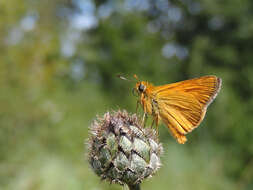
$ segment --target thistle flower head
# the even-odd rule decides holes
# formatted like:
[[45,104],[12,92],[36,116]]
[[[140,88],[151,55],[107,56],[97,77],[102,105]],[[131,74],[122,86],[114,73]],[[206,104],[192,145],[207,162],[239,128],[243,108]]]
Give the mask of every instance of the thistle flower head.
[[143,179],[150,177],[155,173],[160,166],[160,155],[162,152],[162,146],[158,142],[157,136],[155,131],[149,128],[144,128],[141,126],[137,116],[128,114],[126,111],[118,111],[111,113],[107,112],[103,117],[93,122],[90,129],[91,132],[88,141],[88,146],[89,150],[88,159],[92,169],[100,177],[114,183],[132,185],[141,183]]

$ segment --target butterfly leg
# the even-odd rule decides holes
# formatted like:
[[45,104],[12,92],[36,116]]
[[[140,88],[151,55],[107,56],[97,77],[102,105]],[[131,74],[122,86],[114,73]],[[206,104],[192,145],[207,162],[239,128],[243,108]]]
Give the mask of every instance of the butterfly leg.
[[157,135],[159,135],[158,127],[159,119],[159,115],[157,114],[154,119],[153,121],[155,121],[156,129]]
[[141,101],[137,100],[136,113],[137,113],[140,102]]
[[153,128],[154,123],[156,126],[155,125],[156,128],[156,132],[158,136],[158,123],[156,119],[157,118],[154,118],[151,125],[151,128]]
[[155,121],[155,120],[154,118],[151,125],[151,127],[152,129]]
[[159,135],[158,124],[157,126],[156,124],[156,132],[159,137]]
[[143,114],[142,123],[143,127],[145,127],[147,118],[147,113],[145,113]]

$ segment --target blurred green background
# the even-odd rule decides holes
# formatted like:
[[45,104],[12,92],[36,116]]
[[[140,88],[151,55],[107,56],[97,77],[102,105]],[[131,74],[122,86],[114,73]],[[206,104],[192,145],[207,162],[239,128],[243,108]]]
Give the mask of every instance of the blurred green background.
[[29,0],[0,0],[0,189],[39,190],[63,189],[68,190],[119,190],[123,187],[102,182],[91,170],[86,160],[86,150],[84,143],[88,136],[88,129],[93,119],[109,110],[125,109],[135,113],[136,97],[132,96],[131,90],[134,84],[118,79],[115,75],[120,74],[130,77],[136,73],[141,80],[147,80],[158,85],[210,74],[217,75],[223,79],[223,86],[216,100],[209,108],[205,119],[199,128],[189,135],[187,144],[179,145],[169,134],[165,126],[159,126],[160,139],[164,146],[164,153],[162,157],[163,166],[154,177],[143,182],[142,188],[147,190],[160,189],[187,190],[222,190],[253,189],[253,45],[253,1],[249,0],[132,0],[45,0],[41,1]]

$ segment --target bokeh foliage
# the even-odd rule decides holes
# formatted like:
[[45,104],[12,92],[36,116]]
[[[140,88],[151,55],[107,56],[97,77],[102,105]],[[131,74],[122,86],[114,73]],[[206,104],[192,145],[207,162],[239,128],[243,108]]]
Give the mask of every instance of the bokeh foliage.
[[182,0],[178,1],[154,0],[108,0],[98,1],[86,0],[26,1],[12,0],[8,1],[0,0],[0,7],[0,167],[0,189],[121,189],[121,187],[101,182],[91,171],[85,159],[84,139],[88,137],[88,127],[95,115],[109,110],[121,108],[134,112],[136,100],[130,91],[134,84],[119,80],[115,75],[120,74],[131,78],[133,74],[137,74],[141,80],[148,80],[158,85],[213,73],[223,79],[223,86],[217,99],[210,107],[206,117],[200,128],[190,134],[186,145],[178,145],[170,136],[164,126],[159,126],[160,138],[164,146],[163,166],[156,176],[142,185],[144,189],[247,189],[253,189],[253,116],[253,53],[253,16],[252,12],[253,2],[249,0],[240,1],[234,0]]

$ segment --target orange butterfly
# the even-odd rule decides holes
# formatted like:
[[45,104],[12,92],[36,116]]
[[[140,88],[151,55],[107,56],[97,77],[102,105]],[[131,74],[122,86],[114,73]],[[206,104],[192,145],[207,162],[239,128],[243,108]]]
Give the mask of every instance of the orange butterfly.
[[[143,106],[144,114],[143,120],[145,123],[145,119],[148,113],[153,116],[153,123],[154,121],[157,127],[159,122],[161,119],[168,128],[174,138],[175,137],[178,143],[183,144],[187,141],[186,135],[194,129],[197,128],[202,121],[205,115],[208,106],[215,98],[219,91],[221,87],[222,80],[215,76],[204,76],[202,77],[164,85],[160,86],[154,86],[150,83],[146,81],[141,81],[137,82],[134,91],[138,93],[139,99],[137,105],[137,107],[139,103]],[[135,74],[134,77],[138,80],[137,76]]]

